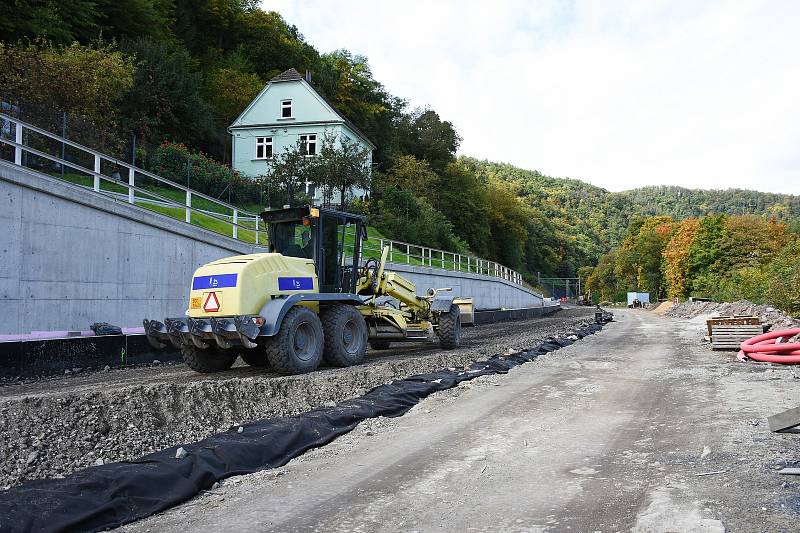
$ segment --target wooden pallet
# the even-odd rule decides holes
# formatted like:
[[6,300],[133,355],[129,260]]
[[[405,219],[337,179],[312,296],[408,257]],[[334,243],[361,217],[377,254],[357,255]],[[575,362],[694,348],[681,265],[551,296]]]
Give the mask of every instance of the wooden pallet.
[[714,317],[708,320],[707,319],[708,336],[713,336],[712,328],[717,325],[761,325],[762,323],[758,317],[749,315],[734,315],[732,316],[724,316]]
[[756,325],[741,324],[737,325],[724,325],[716,325],[712,327],[711,341],[713,350],[719,349],[738,350],[742,342],[763,333],[763,328],[760,324]]

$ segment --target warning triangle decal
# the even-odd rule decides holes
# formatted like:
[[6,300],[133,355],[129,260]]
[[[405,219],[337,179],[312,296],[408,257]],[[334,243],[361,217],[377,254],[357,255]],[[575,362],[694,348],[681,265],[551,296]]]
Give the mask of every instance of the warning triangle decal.
[[215,312],[219,311],[220,306],[219,301],[217,297],[215,292],[209,292],[205,302],[203,308],[205,312]]

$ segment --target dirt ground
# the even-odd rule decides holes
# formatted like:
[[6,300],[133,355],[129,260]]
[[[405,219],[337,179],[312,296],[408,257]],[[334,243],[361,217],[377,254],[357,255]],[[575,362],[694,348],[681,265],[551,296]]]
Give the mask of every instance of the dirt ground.
[[792,367],[737,362],[733,352],[714,352],[701,342],[703,324],[659,316],[642,310],[619,310],[616,321],[597,334],[511,371],[508,375],[483,378],[427,398],[402,418],[370,420],[332,443],[296,459],[283,468],[230,479],[181,506],[122,528],[126,531],[533,531],[640,532],[797,531],[800,517],[800,478],[776,474],[779,468],[800,464],[800,434],[770,434],[765,417],[798,404],[798,377]]
[[244,422],[277,416],[294,414],[357,396],[378,385],[414,374],[463,365],[492,355],[535,345],[547,337],[561,334],[590,319],[592,310],[572,308],[542,319],[494,324],[465,329],[460,349],[444,351],[435,344],[398,344],[385,351],[369,351],[366,364],[344,369],[324,368],[306,375],[282,377],[263,369],[240,365],[226,372],[211,375],[195,373],[182,364],[82,374],[37,382],[0,386],[0,487],[9,487],[31,479],[64,475],[95,464],[133,459],[150,452],[179,444],[196,441]]

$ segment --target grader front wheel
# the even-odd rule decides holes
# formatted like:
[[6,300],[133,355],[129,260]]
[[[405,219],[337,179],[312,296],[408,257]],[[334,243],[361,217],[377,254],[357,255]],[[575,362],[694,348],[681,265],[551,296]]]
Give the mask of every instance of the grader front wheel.
[[461,329],[460,310],[457,304],[452,304],[449,311],[440,315],[439,320],[438,334],[440,345],[443,349],[451,349],[456,348],[460,345],[461,335]]
[[307,373],[314,370],[318,367],[321,360],[323,348],[323,330],[319,317],[311,310],[302,306],[294,306],[285,316],[277,334],[270,338],[265,345],[267,358],[273,369],[279,373],[288,375]]
[[200,349],[193,345],[183,345],[181,348],[182,355],[187,366],[200,373],[213,373],[223,371],[231,368],[237,357],[238,353],[233,351],[215,348]]

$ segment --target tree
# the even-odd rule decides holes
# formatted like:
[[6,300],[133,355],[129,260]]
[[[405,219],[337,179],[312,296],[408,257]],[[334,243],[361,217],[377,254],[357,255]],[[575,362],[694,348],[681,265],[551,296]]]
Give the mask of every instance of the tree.
[[398,148],[400,152],[412,155],[418,159],[427,161],[434,171],[443,172],[453,159],[461,141],[461,137],[457,133],[451,122],[442,120],[435,111],[428,109],[418,109],[411,113],[403,115],[398,121],[397,127],[398,133]]
[[471,251],[480,256],[485,256],[489,253],[491,234],[488,220],[489,208],[485,186],[471,170],[461,163],[455,161],[448,164],[438,179],[431,179],[419,184],[425,188],[420,194],[427,192],[427,196],[441,213],[452,222],[455,233],[468,244]]
[[689,250],[699,226],[700,221],[696,218],[690,218],[679,223],[677,228],[663,252],[665,260],[664,265],[664,276],[668,289],[668,297],[686,297],[689,291],[688,274],[689,267],[688,262]]
[[133,85],[135,67],[133,61],[118,50],[112,45],[98,42],[91,46],[75,44],[67,46],[55,46],[42,41],[33,44],[5,45],[0,43],[0,86],[5,100],[18,106],[25,115],[26,110],[35,113],[38,126],[54,131],[60,131],[63,124],[63,114],[68,115],[71,122],[83,129],[95,147],[101,149],[114,149],[120,120],[119,106]]
[[215,130],[211,108],[204,97],[203,76],[198,63],[182,45],[167,44],[145,37],[123,43],[123,50],[135,58],[136,70],[134,83],[124,100],[122,108],[128,127],[145,142],[157,143],[166,140],[191,140],[189,144],[196,148],[203,148],[215,142],[222,133]]
[[[371,170],[369,166],[369,149],[345,136],[326,134],[322,140],[322,145],[316,156],[308,158],[305,170],[306,179],[322,189],[327,202],[331,202],[334,190],[339,193],[340,205],[347,205],[347,194],[355,187],[367,190],[370,184]],[[300,144],[299,149],[304,152],[304,147]]]
[[0,35],[5,42],[12,43],[25,39],[31,41],[45,39],[57,45],[69,45],[76,41],[86,43],[99,36],[98,20],[101,14],[95,0],[66,0],[52,1],[30,0],[9,0],[0,7]]
[[294,205],[298,192],[306,181],[310,181],[309,164],[309,160],[299,142],[297,145],[291,148],[286,148],[283,153],[274,156],[273,160],[266,173],[263,179],[283,185],[286,195],[288,205]]

